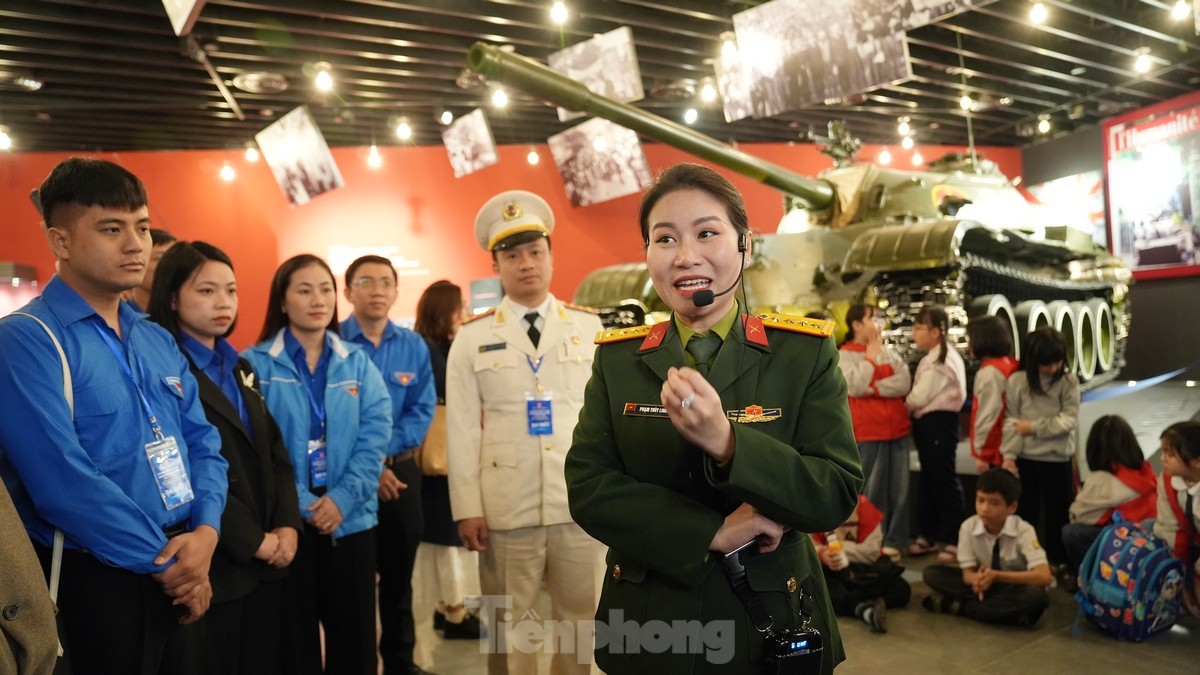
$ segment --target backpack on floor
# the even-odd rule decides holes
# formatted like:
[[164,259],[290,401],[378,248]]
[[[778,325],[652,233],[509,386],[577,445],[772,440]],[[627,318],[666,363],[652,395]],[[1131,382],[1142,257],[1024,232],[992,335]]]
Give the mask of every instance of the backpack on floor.
[[[1075,596],[1080,608],[1079,616],[1085,616],[1102,630],[1119,639],[1140,642],[1172,627],[1179,614],[1183,592],[1185,569],[1183,563],[1172,555],[1171,546],[1137,524],[1127,521],[1117,512],[1111,524],[1105,527],[1089,549],[1080,568],[1079,581],[1080,587]],[[1079,630],[1079,620],[1077,616],[1075,630]]]

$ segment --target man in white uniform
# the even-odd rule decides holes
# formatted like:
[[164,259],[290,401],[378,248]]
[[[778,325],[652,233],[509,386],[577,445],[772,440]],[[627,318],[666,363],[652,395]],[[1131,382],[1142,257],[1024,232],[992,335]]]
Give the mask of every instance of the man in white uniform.
[[[564,475],[564,463],[590,375],[596,335],[603,327],[594,313],[561,302],[548,292],[553,267],[549,236],[553,228],[553,214],[544,199],[527,191],[508,191],[486,202],[475,220],[479,245],[491,253],[506,296],[497,307],[461,326],[450,350],[447,369],[448,473],[453,516],[466,547],[481,552],[480,578],[483,595],[511,598],[511,608],[500,607],[491,620],[489,674],[537,674],[537,651],[554,651],[553,673],[588,673],[593,649],[589,634],[582,643],[563,639],[552,649],[553,634],[538,640],[507,635],[507,629],[527,620],[546,627],[545,618],[531,614],[544,576],[549,594],[554,628],[563,633],[563,622],[593,619],[604,568],[602,546],[582,531],[570,518]],[[589,631],[569,630],[572,638]]]

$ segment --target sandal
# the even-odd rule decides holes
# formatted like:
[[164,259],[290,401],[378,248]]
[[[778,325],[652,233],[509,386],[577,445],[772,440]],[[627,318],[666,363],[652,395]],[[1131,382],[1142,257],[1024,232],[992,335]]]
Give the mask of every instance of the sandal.
[[957,545],[951,544],[944,547],[944,549],[939,553],[937,558],[939,563],[953,563],[957,561]]
[[918,537],[913,543],[908,546],[908,554],[912,556],[919,556],[931,553],[937,550],[933,544],[923,537]]

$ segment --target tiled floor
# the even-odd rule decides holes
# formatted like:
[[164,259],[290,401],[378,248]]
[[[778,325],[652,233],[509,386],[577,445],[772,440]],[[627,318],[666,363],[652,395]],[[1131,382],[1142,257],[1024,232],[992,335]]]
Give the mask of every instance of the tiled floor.
[[[1121,643],[1102,634],[1085,621],[1075,634],[1076,605],[1070,594],[1051,588],[1052,605],[1035,630],[985,625],[953,617],[931,614],[920,608],[920,599],[929,592],[920,579],[920,570],[931,561],[930,557],[906,560],[906,575],[913,587],[913,599],[908,609],[890,611],[888,634],[872,634],[859,620],[839,619],[848,658],[837,670],[841,674],[882,673],[893,675],[939,673],[1085,673],[1089,675],[1153,673],[1159,675],[1200,673],[1200,622],[1189,617],[1181,620],[1173,630],[1144,644]],[[1132,424],[1149,456],[1157,451],[1159,432],[1173,422],[1195,416],[1200,409],[1200,388],[1188,388],[1182,383],[1168,382],[1146,390],[1084,404],[1080,414],[1081,444],[1092,421],[1104,414],[1123,414]],[[475,675],[485,673],[484,658],[476,641],[442,641],[431,625],[432,604],[417,587],[415,615],[421,618],[418,630],[418,661],[439,675]],[[542,673],[548,673],[548,657],[543,657]]]

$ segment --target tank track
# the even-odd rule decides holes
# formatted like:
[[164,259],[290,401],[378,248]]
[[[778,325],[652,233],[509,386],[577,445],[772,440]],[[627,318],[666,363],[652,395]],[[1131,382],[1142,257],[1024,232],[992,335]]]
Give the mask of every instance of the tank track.
[[966,330],[968,315],[967,307],[972,299],[992,294],[1002,294],[1014,305],[1027,300],[1056,300],[1079,301],[1095,298],[1105,299],[1112,309],[1116,342],[1115,367],[1080,384],[1085,391],[1115,379],[1124,360],[1130,321],[1128,298],[1124,298],[1119,307],[1113,302],[1114,284],[1108,281],[1077,281],[1057,279],[982,257],[964,254],[952,265],[921,270],[907,270],[878,273],[871,288],[884,309],[890,327],[884,336],[912,366],[923,354],[912,343],[912,325],[916,314],[926,305],[942,305],[950,318],[949,338],[966,361],[971,379],[976,365],[968,357]]

